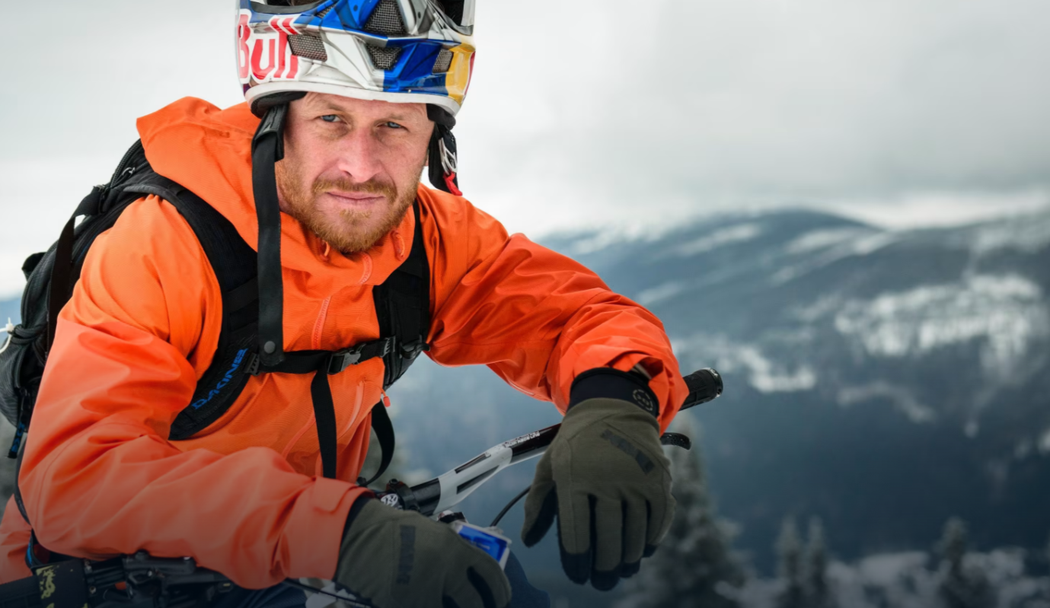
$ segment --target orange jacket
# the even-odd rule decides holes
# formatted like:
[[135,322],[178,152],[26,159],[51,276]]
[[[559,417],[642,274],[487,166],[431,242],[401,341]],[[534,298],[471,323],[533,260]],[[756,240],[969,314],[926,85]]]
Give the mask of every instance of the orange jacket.
[[[193,232],[173,206],[153,196],[133,203],[91,249],[71,301],[62,311],[37,403],[20,475],[21,493],[41,544],[54,551],[88,558],[145,550],[157,556],[192,556],[201,566],[221,571],[241,586],[260,589],[290,577],[333,578],[347,510],[364,489],[354,485],[367,449],[371,406],[381,399],[383,362],[372,359],[329,378],[336,407],[341,480],[323,479],[307,375],[270,374],[253,377],[225,416],[187,441],[168,442],[169,426],[187,403],[216,350],[221,318],[221,296],[215,276]],[[509,236],[499,222],[461,198],[420,186],[418,193],[426,248],[431,267],[431,358],[442,365],[485,364],[518,390],[565,408],[572,380],[583,371],[608,365],[625,371],[641,362],[654,376],[651,386],[663,405],[661,423],[665,429],[687,392],[661,323],[648,311],[611,291],[589,270],[518,235]],[[282,215],[285,350],[337,349],[379,337],[371,291],[405,259],[412,245],[415,218],[408,212],[400,225],[366,253],[345,256],[333,251],[290,216]],[[147,157],[157,172],[191,189],[227,217],[250,246],[257,247],[257,225],[251,186],[250,146],[258,121],[243,104],[223,111],[197,99],[184,99],[138,122]],[[0,527],[0,582],[30,575],[23,562],[29,528],[10,502]]]

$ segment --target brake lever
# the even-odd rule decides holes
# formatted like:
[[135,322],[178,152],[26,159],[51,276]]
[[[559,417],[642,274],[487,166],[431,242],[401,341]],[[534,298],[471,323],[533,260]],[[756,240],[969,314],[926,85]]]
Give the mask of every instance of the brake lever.
[[682,448],[686,450],[690,450],[692,446],[691,439],[686,435],[678,433],[664,433],[660,438],[660,443],[665,446],[673,446]]

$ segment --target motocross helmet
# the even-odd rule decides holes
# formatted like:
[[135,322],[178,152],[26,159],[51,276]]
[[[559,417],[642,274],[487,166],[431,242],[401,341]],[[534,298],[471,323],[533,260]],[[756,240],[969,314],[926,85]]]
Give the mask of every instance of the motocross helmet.
[[427,103],[429,118],[437,123],[430,147],[430,181],[437,187],[458,195],[455,138],[450,134],[469,87],[474,58],[473,33],[475,0],[325,0],[309,2],[290,0],[238,0],[236,48],[238,75],[251,110],[262,118],[273,105],[284,104],[311,92],[398,103]]
[[239,76],[246,98],[258,115],[263,112],[266,97],[281,92],[318,92],[369,100],[433,104],[455,117],[463,102],[469,85],[475,49],[473,43],[474,0],[324,0],[289,6],[290,0],[238,0],[237,55]]

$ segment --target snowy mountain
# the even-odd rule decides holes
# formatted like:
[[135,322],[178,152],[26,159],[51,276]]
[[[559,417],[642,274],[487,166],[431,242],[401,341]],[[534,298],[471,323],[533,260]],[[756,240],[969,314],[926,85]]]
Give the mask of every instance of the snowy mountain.
[[[560,235],[544,242],[593,268],[614,289],[647,306],[663,320],[685,370],[714,366],[724,373],[727,390],[723,398],[690,414],[700,423],[711,489],[722,515],[741,525],[736,543],[763,572],[772,570],[772,544],[784,516],[822,517],[833,556],[850,561],[874,554],[930,549],[949,516],[967,519],[977,550],[1008,546],[1044,548],[1050,529],[1050,283],[1050,212],[949,229],[890,231],[834,216],[804,210],[709,218],[659,235],[581,233]],[[554,408],[516,393],[484,368],[444,369],[424,360],[393,389],[399,446],[409,453],[410,468],[441,472],[508,438],[558,421]],[[464,506],[473,521],[487,523],[505,500],[530,483],[531,463],[496,477]],[[546,579],[558,561],[549,538],[540,549],[526,552],[525,563]],[[513,538],[520,524],[520,506],[502,524]]]
[[878,551],[929,546],[943,521],[953,514],[969,519],[976,544],[1042,546],[1050,530],[1050,315],[1050,213],[951,229],[890,232],[836,217],[809,212],[782,212],[713,219],[662,235],[600,244],[594,235],[570,235],[550,243],[598,271],[612,287],[644,303],[664,321],[685,369],[712,365],[726,375],[726,397],[699,412],[713,488],[723,514],[743,525],[742,545],[753,551],[765,551],[781,517],[788,514],[823,516],[834,549],[851,557]]

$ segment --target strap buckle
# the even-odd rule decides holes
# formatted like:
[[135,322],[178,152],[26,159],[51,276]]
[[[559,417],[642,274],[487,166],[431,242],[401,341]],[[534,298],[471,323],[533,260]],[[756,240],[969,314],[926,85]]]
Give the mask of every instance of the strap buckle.
[[360,344],[344,350],[331,353],[328,358],[326,368],[328,375],[338,374],[351,365],[355,365],[363,361],[386,356],[394,350],[395,338],[388,337],[377,340]]
[[254,377],[260,374],[261,358],[257,353],[250,353],[246,368],[247,373]]
[[328,375],[332,375],[340,373],[351,365],[355,365],[361,361],[363,348],[362,345],[341,351],[335,352],[330,355],[326,366]]

